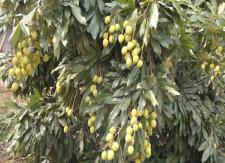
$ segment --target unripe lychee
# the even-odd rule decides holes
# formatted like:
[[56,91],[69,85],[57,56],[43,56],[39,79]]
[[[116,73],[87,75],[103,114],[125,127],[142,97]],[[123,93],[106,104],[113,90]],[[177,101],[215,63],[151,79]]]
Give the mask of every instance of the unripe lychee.
[[109,36],[109,41],[111,44],[114,43],[114,36],[112,35]]
[[88,96],[85,97],[85,102],[88,103],[90,102],[90,97]]
[[90,132],[92,135],[95,131],[95,128],[96,127],[92,126],[90,128]]
[[129,22],[126,20],[125,22],[124,20],[123,27],[124,28],[126,28],[128,26]]
[[137,68],[141,68],[143,65],[143,61],[142,60],[138,60],[137,65],[136,64]]
[[157,117],[157,113],[156,112],[152,112],[151,115],[151,119],[156,119]]
[[117,23],[115,26],[116,31],[119,31],[120,29],[120,25]]
[[99,76],[97,80],[97,84],[101,84],[103,80],[103,77],[101,76]]
[[116,130],[116,128],[115,127],[111,127],[109,131],[110,131],[111,134],[115,134]]
[[132,117],[130,121],[130,122],[132,125],[136,123],[137,123],[137,117]]
[[131,40],[129,43],[128,41],[127,48],[128,50],[132,50],[134,46],[134,44]]
[[116,29],[114,25],[110,25],[109,29],[109,33],[113,34],[114,33]]
[[108,152],[107,157],[108,160],[112,160],[114,157],[114,151],[110,150],[108,150],[107,154]]
[[109,41],[106,39],[104,39],[103,42],[103,46],[104,48],[108,47]]
[[105,139],[107,142],[114,140],[113,139],[113,134],[112,133],[108,133]]
[[11,89],[9,89],[13,92],[16,92],[18,90],[19,86],[20,85],[16,82],[13,82],[11,86]]
[[126,60],[126,64],[128,68],[132,65],[132,61],[131,58],[127,58]]
[[127,133],[125,137],[126,144],[127,143],[131,143],[133,139],[133,137],[131,136],[132,135]]
[[90,91],[92,92],[97,88],[95,84],[93,84],[92,86],[91,84]]
[[109,34],[107,33],[109,32],[105,32],[103,35],[104,40],[105,39],[108,39]]
[[112,146],[112,150],[115,151],[117,151],[119,148],[119,144],[117,142],[113,142]]
[[64,128],[64,133],[68,133],[69,129],[68,125],[65,125]]
[[97,96],[98,91],[97,90],[96,88],[95,91],[94,89],[92,93],[94,97]]
[[123,34],[120,34],[118,37],[119,44],[120,42],[121,44],[124,40],[125,39]]
[[126,130],[126,133],[131,135],[133,132],[133,128],[130,126],[128,126]]
[[133,58],[133,63],[136,64],[137,63],[139,59],[138,55],[134,55]]
[[14,76],[15,74],[14,69],[12,68],[10,68],[8,72],[9,77],[10,76]]
[[43,57],[43,61],[46,62],[50,61],[49,60],[49,55],[47,54],[46,53]]
[[156,120],[152,119],[154,120],[151,120],[151,126],[152,128],[156,128],[157,124]]
[[104,24],[109,24],[111,20],[109,19],[111,19],[110,16],[106,16],[104,22],[106,23]]
[[95,74],[92,79],[93,82],[97,82],[98,78],[97,74],[96,76]]
[[133,29],[129,24],[127,27],[126,25],[125,32],[127,35],[131,35],[133,31]]
[[134,151],[134,147],[131,145],[129,145],[128,148],[128,154],[131,155],[132,155]]
[[37,32],[33,30],[32,32],[31,30],[31,38],[34,40],[38,39],[37,38]]
[[130,40],[131,42],[131,35],[127,35],[126,33],[125,37],[125,41],[128,43]]
[[73,113],[73,110],[71,109],[70,108],[67,112],[68,117],[71,117]]
[[128,51],[126,46],[123,46],[121,50],[121,54],[124,55],[128,52],[126,51]]
[[101,156],[102,160],[107,160],[107,152],[106,151],[102,151]]

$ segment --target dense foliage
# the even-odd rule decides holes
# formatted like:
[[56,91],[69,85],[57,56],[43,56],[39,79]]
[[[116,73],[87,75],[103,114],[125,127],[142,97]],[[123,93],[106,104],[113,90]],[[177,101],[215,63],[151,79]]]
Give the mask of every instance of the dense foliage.
[[225,64],[224,59],[225,47],[225,4],[221,1],[183,0],[179,1],[173,0],[43,0],[1,0],[1,30],[5,32],[13,28],[10,38],[13,48],[10,53],[1,56],[2,78],[9,89],[17,96],[22,96],[27,99],[27,103],[22,105],[14,105],[19,111],[12,119],[11,125],[16,126],[9,138],[10,148],[15,155],[32,156],[33,161],[66,162],[103,162],[107,160],[113,162],[173,162],[224,162],[225,128],[224,74]]

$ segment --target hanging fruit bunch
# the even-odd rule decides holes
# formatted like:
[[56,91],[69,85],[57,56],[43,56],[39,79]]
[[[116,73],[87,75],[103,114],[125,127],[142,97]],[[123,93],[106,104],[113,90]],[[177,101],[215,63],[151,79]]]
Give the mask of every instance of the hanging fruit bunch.
[[108,32],[105,32],[103,35],[103,47],[106,48],[108,47],[109,43],[112,44],[116,41],[115,39],[117,35],[115,37],[114,33],[117,32],[118,36],[118,41],[121,45],[121,55],[123,59],[124,59],[127,66],[129,69],[132,65],[132,64],[136,65],[137,68],[141,68],[143,66],[143,62],[141,58],[141,50],[140,45],[137,40],[132,37],[134,37],[133,28],[129,23],[129,21],[125,20],[123,23],[123,28],[121,31],[120,25],[119,23],[115,24],[116,25],[110,23],[111,19],[109,16],[106,16],[105,19],[105,24],[108,25],[109,25],[108,30]]
[[16,92],[19,88],[19,83],[23,80],[27,79],[28,76],[32,76],[41,62],[41,57],[43,62],[48,62],[49,60],[49,55],[47,54],[43,54],[42,51],[39,40],[37,30],[30,28],[30,35],[25,37],[20,41],[18,42],[17,47],[13,56],[12,61],[12,67],[8,70],[8,74],[12,79],[13,82],[10,89],[12,92]]

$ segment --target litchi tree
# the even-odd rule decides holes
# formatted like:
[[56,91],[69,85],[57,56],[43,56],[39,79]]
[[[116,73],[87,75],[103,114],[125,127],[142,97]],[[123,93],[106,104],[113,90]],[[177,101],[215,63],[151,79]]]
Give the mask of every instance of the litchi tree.
[[2,78],[9,90],[16,96],[25,97],[26,104],[15,104],[10,107],[18,108],[18,113],[11,118],[12,133],[9,138],[10,145],[9,149],[15,156],[19,155],[26,156],[34,162],[48,161],[53,162],[133,162],[137,163],[144,162],[223,162],[225,122],[224,107],[224,41],[225,3],[218,1],[195,1],[185,0],[181,1],[163,0],[115,0],[111,1],[103,0],[52,0],[27,1],[17,0],[1,2],[1,29],[6,31],[12,29],[10,39],[12,50],[3,56],[1,62],[3,68]]

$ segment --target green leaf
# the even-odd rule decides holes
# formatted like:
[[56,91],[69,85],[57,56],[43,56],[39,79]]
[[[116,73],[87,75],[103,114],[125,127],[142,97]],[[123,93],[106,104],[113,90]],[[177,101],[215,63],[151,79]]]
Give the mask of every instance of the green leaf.
[[18,25],[14,27],[12,32],[10,36],[9,37],[9,38],[11,41],[14,47],[15,45],[16,47],[17,42],[18,42],[22,35],[22,31],[19,24]]
[[200,151],[205,150],[208,146],[208,145],[207,141],[206,141],[202,143],[198,149],[198,151]]
[[177,96],[181,94],[173,88],[168,86],[165,86],[165,89],[174,96]]
[[81,11],[80,7],[74,4],[75,5],[71,4],[70,7],[71,5],[72,12],[75,17],[81,24],[86,25],[87,23],[85,17],[81,15]]
[[147,20],[144,18],[141,24],[139,31],[139,36],[142,37],[144,35],[146,27]]
[[160,44],[156,41],[152,39],[151,42],[152,47],[155,53],[159,56],[161,55],[161,48]]
[[154,107],[158,105],[158,101],[157,101],[155,96],[152,90],[149,90],[146,94],[148,98],[148,100],[149,98],[151,102]]
[[210,147],[209,147],[205,149],[202,156],[202,162],[204,162],[208,159],[211,154],[211,152]]
[[153,3],[152,3],[149,14],[150,15],[149,20],[149,27],[152,28],[156,29],[158,24],[159,17],[159,13],[157,3],[155,2]]

